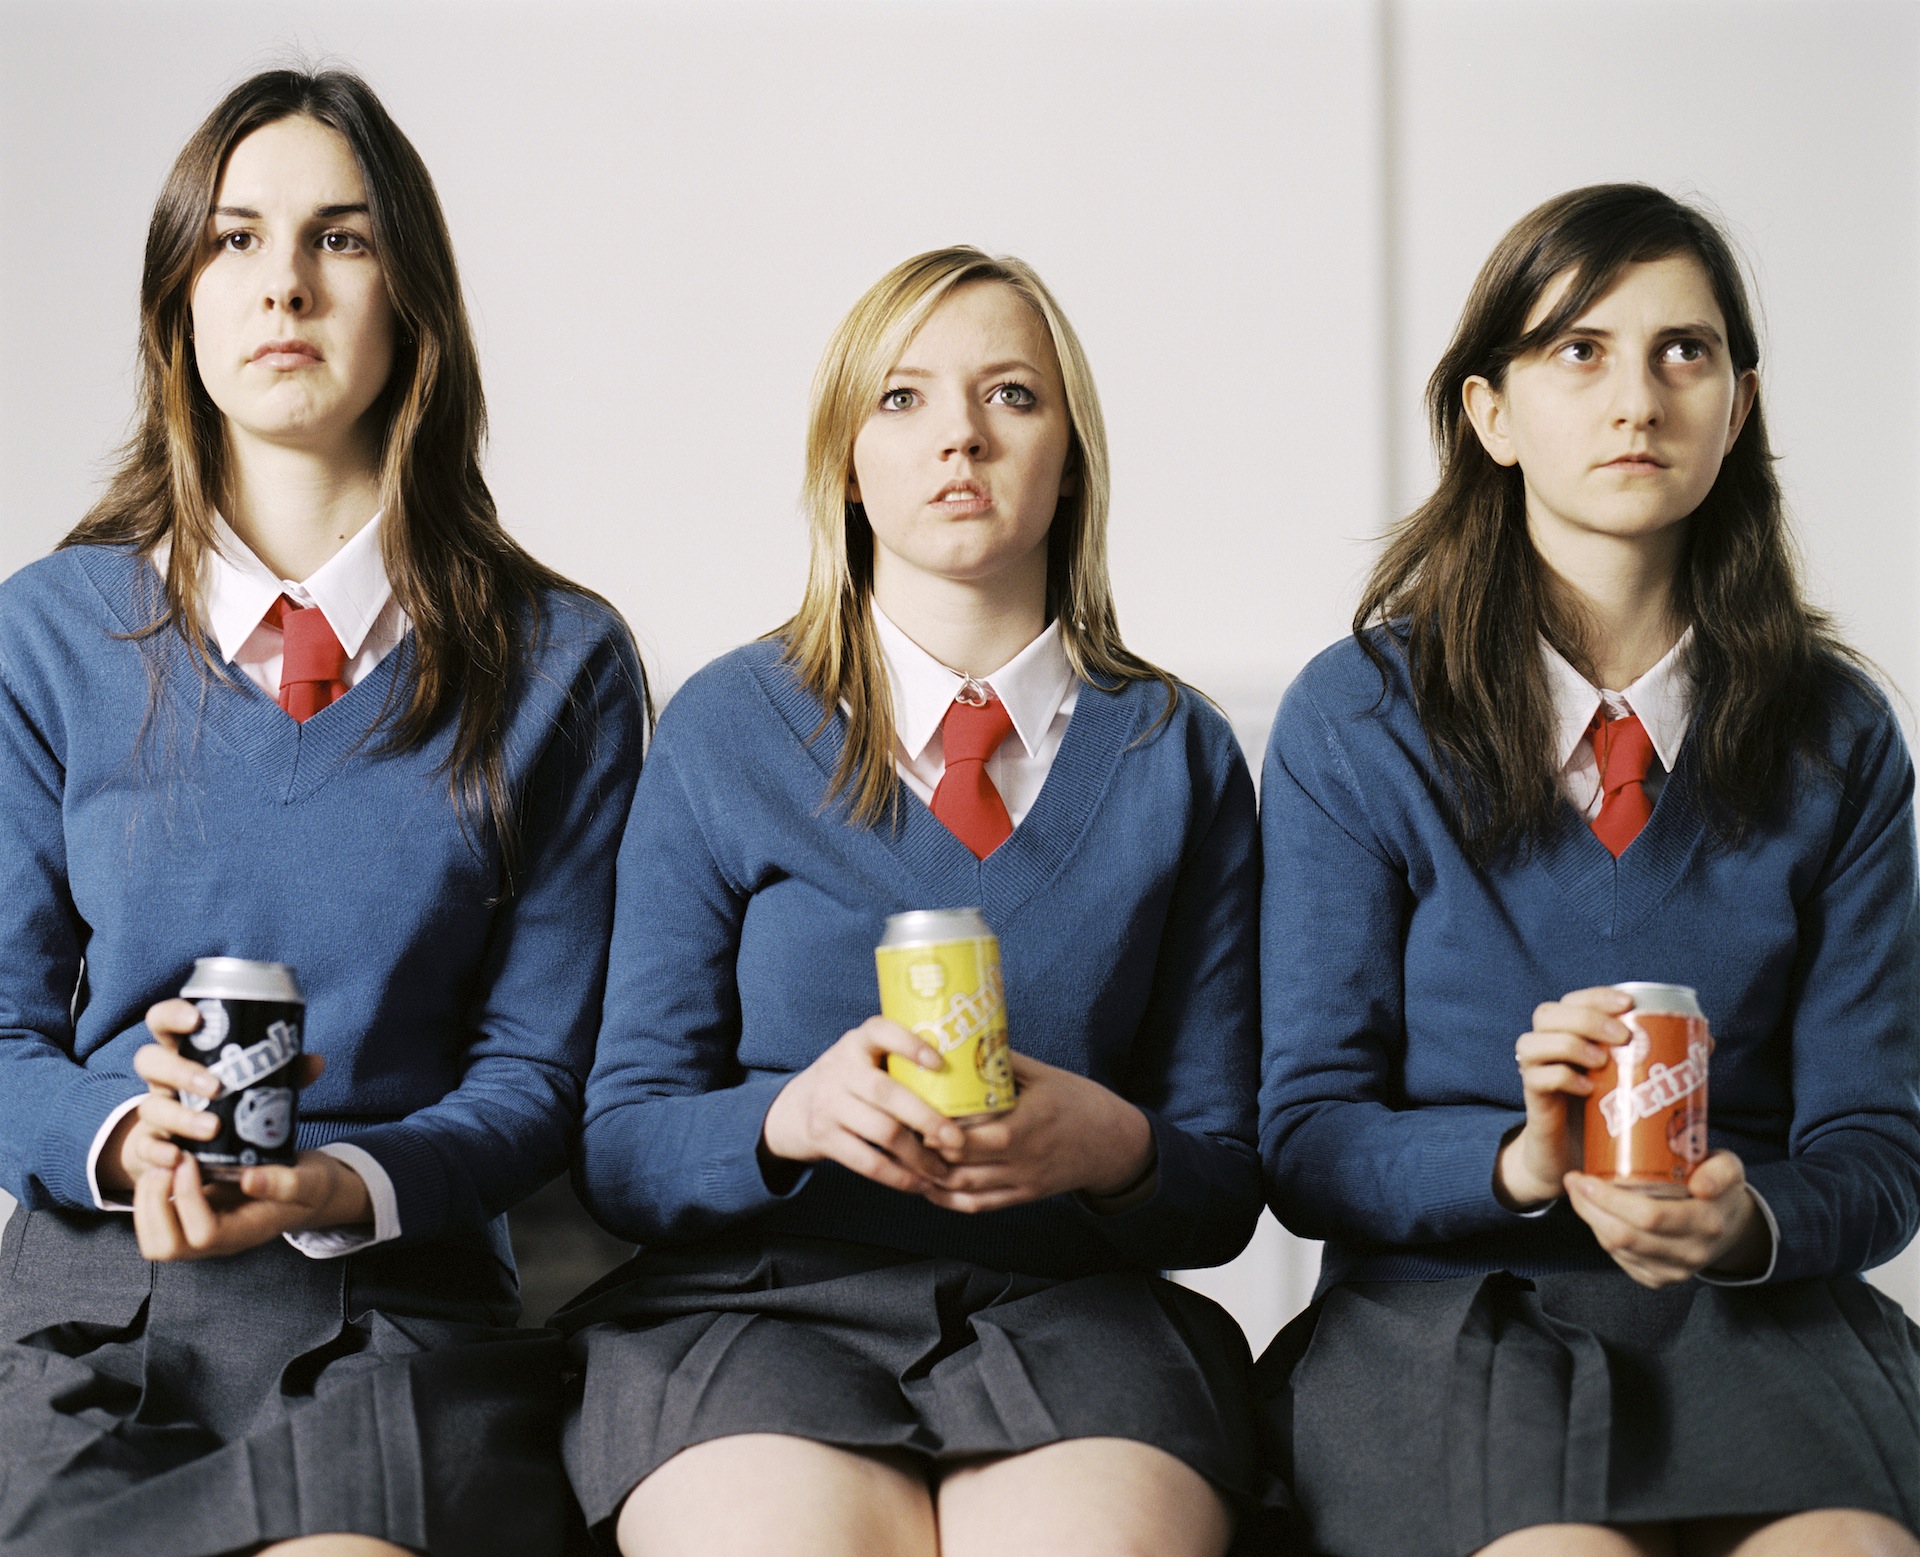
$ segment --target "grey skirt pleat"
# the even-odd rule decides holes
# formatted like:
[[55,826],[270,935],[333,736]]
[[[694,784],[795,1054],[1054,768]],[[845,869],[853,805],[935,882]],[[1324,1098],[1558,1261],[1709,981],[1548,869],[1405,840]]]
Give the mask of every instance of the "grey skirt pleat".
[[552,1333],[517,1330],[514,1281],[482,1236],[382,1247],[328,1261],[310,1260],[279,1240],[228,1258],[154,1266],[141,1259],[126,1216],[16,1211],[0,1253],[0,1557],[211,1557],[273,1541],[329,1532],[365,1534],[441,1557],[560,1552],[577,1522],[558,1459],[561,1349]]
[[1154,1445],[1185,1461],[1243,1509],[1261,1502],[1267,1486],[1254,1453],[1246,1342],[1232,1318],[1203,1296],[1144,1272],[1117,1272],[1063,1280],[997,1272],[961,1259],[931,1258],[835,1240],[730,1238],[641,1254],[555,1315],[584,1379],[563,1439],[568,1469],[590,1525],[611,1520],[633,1487],[682,1448],[743,1432],[788,1434],[852,1449],[902,1452],[932,1467],[977,1456],[1011,1453],[1077,1437],[1120,1436]]
[[1541,1524],[1660,1522],[1846,1507],[1881,1513],[1920,1533],[1920,1331],[1892,1301],[1859,1279],[1814,1280],[1730,1289],[1692,1282],[1653,1292],[1610,1270],[1523,1278],[1505,1273],[1429,1282],[1343,1283],[1332,1288],[1278,1336],[1256,1366],[1256,1389],[1270,1466],[1292,1482],[1302,1549],[1335,1557],[1464,1557],[1510,1531]]

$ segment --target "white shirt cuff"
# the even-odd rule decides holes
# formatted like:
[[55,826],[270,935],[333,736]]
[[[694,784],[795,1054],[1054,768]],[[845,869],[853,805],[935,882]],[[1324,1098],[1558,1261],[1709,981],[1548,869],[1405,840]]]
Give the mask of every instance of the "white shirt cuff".
[[1738,1287],[1762,1284],[1770,1280],[1776,1266],[1780,1240],[1777,1221],[1769,1205],[1757,1189],[1749,1182],[1746,1187],[1756,1203],[1765,1222],[1769,1237],[1769,1251],[1766,1266],[1761,1274],[1748,1278],[1715,1277],[1704,1270],[1697,1273],[1697,1278],[1704,1283],[1724,1287]]
[[361,1148],[346,1142],[335,1142],[318,1149],[347,1165],[363,1179],[373,1208],[373,1224],[370,1233],[364,1225],[287,1233],[283,1235],[291,1246],[311,1259],[330,1259],[353,1253],[399,1237],[400,1233],[397,1199],[390,1178],[378,1160]]
[[110,1112],[92,1140],[85,1164],[87,1183],[97,1209],[130,1213],[133,1208],[131,1200],[110,1200],[103,1193],[98,1176],[99,1158],[114,1130],[125,1116],[139,1105],[143,1098],[144,1094],[128,1098]]

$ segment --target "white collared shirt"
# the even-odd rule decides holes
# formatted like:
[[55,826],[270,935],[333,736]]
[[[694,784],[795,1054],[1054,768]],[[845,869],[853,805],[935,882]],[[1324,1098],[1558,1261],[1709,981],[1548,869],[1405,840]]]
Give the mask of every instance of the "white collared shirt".
[[[1604,707],[1610,719],[1636,714],[1649,736],[1657,761],[1657,771],[1650,769],[1646,787],[1650,799],[1657,799],[1659,787],[1676,765],[1692,714],[1692,688],[1683,664],[1692,631],[1689,627],[1664,657],[1623,690],[1597,689],[1543,638],[1541,645],[1549,679],[1563,787],[1568,797],[1589,821],[1598,815],[1603,799],[1600,771],[1587,733],[1596,712]],[[1748,1184],[1769,1232],[1769,1260],[1763,1274],[1739,1281],[1700,1274],[1703,1283],[1727,1286],[1757,1285],[1769,1280],[1778,1254],[1779,1234],[1776,1219],[1764,1197]],[[1527,1214],[1544,1214],[1548,1206]]]
[[[1017,828],[1037,799],[1055,758],[1077,700],[1078,682],[1061,644],[1058,621],[1049,624],[1020,654],[989,676],[974,678],[1007,707],[1014,732],[987,761],[987,773],[1001,797],[1013,825]],[[945,770],[942,721],[966,679],[940,662],[911,639],[875,603],[873,614],[884,662],[894,694],[897,770],[912,791],[928,805]]]
[[1690,722],[1692,704],[1691,687],[1684,669],[1685,650],[1691,639],[1690,627],[1658,662],[1626,688],[1617,692],[1594,687],[1556,650],[1543,639],[1541,645],[1552,695],[1557,741],[1556,754],[1567,798],[1590,820],[1597,816],[1602,803],[1601,776],[1588,733],[1595,713],[1604,707],[1609,718],[1637,715],[1651,740],[1660,771],[1648,774],[1648,797],[1656,799],[1660,781],[1673,770]]
[[[401,642],[411,623],[392,593],[379,542],[378,513],[306,581],[280,580],[220,517],[215,519],[215,548],[208,553],[201,581],[205,628],[224,658],[270,697],[278,699],[283,632],[264,621],[265,613],[283,593],[303,607],[319,606],[347,655],[343,678],[351,688]],[[356,1171],[367,1187],[374,1214],[373,1230],[339,1228],[284,1235],[292,1246],[313,1258],[332,1258],[400,1236],[397,1200],[390,1178],[374,1157],[353,1144],[339,1141],[319,1148]],[[131,1203],[107,1199],[96,1176],[99,1157],[117,1124],[141,1101],[137,1096],[111,1111],[91,1144],[85,1169],[96,1206],[102,1210],[131,1211]],[[164,540],[154,551],[154,565],[164,573],[170,550]]]
[[[280,579],[250,550],[223,518],[215,521],[216,550],[209,554],[204,578],[205,626],[223,657],[270,696],[278,698],[283,633],[263,620],[266,612],[282,593],[303,607],[319,606],[347,656],[342,680],[352,688],[402,641],[411,624],[391,591],[381,549],[380,516],[376,514],[331,558],[304,581]],[[164,567],[163,553],[155,560]]]

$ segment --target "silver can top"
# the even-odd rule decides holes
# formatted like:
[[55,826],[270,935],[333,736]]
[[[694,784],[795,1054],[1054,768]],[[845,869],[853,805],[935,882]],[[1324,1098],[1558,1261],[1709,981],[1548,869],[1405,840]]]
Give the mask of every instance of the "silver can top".
[[181,991],[182,998],[191,999],[214,998],[297,1004],[305,1004],[293,967],[283,964],[230,957],[197,958],[192,973]]
[[1634,1011],[1647,1014],[1674,1015],[1704,1019],[1694,988],[1675,984],[1636,981],[1618,983],[1612,986],[1633,998]]
[[880,948],[934,944],[948,941],[991,938],[992,934],[978,908],[961,908],[913,911],[889,916]]

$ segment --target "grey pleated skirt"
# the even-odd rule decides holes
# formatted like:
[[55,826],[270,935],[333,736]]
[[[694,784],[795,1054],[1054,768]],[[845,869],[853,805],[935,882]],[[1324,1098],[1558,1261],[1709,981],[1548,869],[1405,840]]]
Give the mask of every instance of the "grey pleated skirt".
[[1256,1392],[1271,1466],[1290,1478],[1298,1504],[1300,1549],[1337,1557],[1464,1557],[1511,1530],[1548,1523],[1658,1522],[1844,1507],[1880,1512],[1920,1533],[1920,1331],[1893,1302],[1859,1279],[1812,1280],[1733,1289],[1694,1282],[1650,1292],[1613,1270],[1522,1278],[1505,1272],[1440,1281],[1337,1284],[1283,1331],[1256,1365]]
[[312,1533],[355,1532],[442,1557],[519,1557],[560,1551],[577,1524],[558,1457],[561,1346],[552,1333],[518,1330],[515,1282],[482,1234],[377,1248],[331,1261],[311,1261],[278,1239],[239,1256],[151,1266],[139,1256],[129,1217],[39,1211],[13,1215],[0,1251],[0,1554],[10,1557],[206,1557]]
[[1116,1436],[1153,1444],[1189,1464],[1240,1508],[1260,1503],[1266,1485],[1254,1450],[1247,1344],[1232,1318],[1205,1297],[1150,1274],[1129,1271],[1055,1280],[996,1271],[968,1262],[825,1239],[731,1237],[680,1248],[643,1252],[555,1316],[584,1378],[564,1438],[567,1466],[590,1525],[610,1521],[634,1486],[684,1447],[739,1433],[780,1433],[859,1450],[903,1452],[931,1467],[976,1456],[1011,1453],[1077,1437]]

